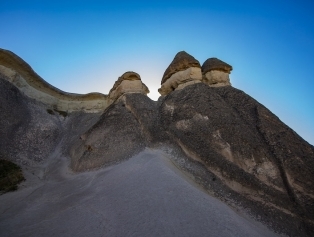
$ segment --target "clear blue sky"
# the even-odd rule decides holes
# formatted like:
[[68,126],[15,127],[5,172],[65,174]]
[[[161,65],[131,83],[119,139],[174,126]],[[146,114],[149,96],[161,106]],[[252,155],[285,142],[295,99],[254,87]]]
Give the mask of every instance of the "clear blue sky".
[[156,100],[158,96],[158,89],[163,73],[178,51],[184,50],[192,55],[202,63],[209,57],[217,57],[232,65],[234,69],[230,75],[233,86],[244,91],[266,106],[284,122],[310,143],[314,145],[314,79],[312,70],[314,66],[314,2],[310,0],[293,0],[215,1],[92,1],[41,1],[10,1],[0,0],[0,20],[1,24],[0,47],[12,51],[29,63],[38,74],[51,84],[65,91],[76,93],[85,93],[95,91],[107,94],[116,79],[126,71],[132,70],[138,72],[151,91],[149,96]]

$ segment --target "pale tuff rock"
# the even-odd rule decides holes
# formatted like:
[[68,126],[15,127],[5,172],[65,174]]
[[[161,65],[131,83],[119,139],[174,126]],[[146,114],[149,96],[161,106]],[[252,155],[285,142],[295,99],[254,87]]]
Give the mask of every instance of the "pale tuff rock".
[[225,86],[231,85],[229,77],[229,75],[232,69],[232,66],[216,58],[210,58],[206,60],[202,66],[202,70],[203,78],[202,82],[212,87],[216,87]]
[[90,113],[97,113],[105,109],[108,105],[107,98],[105,95],[98,93],[92,93],[84,95],[80,95],[72,94],[66,97],[64,96],[59,97],[46,91],[40,90],[40,88],[36,88],[29,84],[27,80],[20,74],[14,70],[6,67],[0,64],[0,74],[4,75],[6,79],[18,88],[24,94],[29,97],[45,104],[50,108],[60,111],[65,111],[69,112],[78,111],[84,111]]
[[[0,228],[8,236],[34,235],[28,223],[36,223],[35,219],[29,219],[29,216],[42,216],[41,214],[53,209],[58,216],[68,206],[69,196],[61,206],[59,200],[67,184],[74,188],[75,203],[78,196],[84,204],[87,197],[92,203],[99,203],[100,191],[107,179],[110,190],[102,190],[112,196],[122,196],[121,203],[124,203],[129,190],[136,195],[134,205],[143,202],[143,199],[137,199],[138,190],[123,189],[135,183],[132,177],[143,180],[138,171],[144,170],[150,178],[150,172],[147,173],[147,163],[162,167],[161,163],[152,163],[158,153],[158,159],[164,164],[171,165],[171,169],[182,174],[185,183],[196,184],[210,195],[217,197],[248,218],[252,216],[284,236],[314,236],[314,147],[306,142],[265,107],[242,91],[231,86],[212,87],[204,83],[189,85],[201,80],[206,74],[215,75],[216,71],[229,75],[232,67],[217,59],[206,60],[200,74],[200,67],[173,61],[181,67],[170,67],[172,73],[162,82],[163,93],[170,93],[155,102],[145,95],[149,91],[141,81],[139,75],[133,72],[124,73],[117,81],[110,92],[110,97],[103,95],[108,103],[102,113],[85,113],[79,110],[75,113],[59,113],[63,118],[49,109],[45,104],[36,102],[31,96],[38,96],[34,99],[59,105],[64,100],[68,104],[97,98],[97,95],[75,95],[58,90],[45,82],[24,62],[7,52],[0,51],[0,156],[19,164],[31,180],[25,188],[6,197],[0,195],[0,202],[5,203],[0,216]],[[71,219],[74,224],[83,223],[87,236],[90,229],[95,229],[93,218],[75,219],[80,213],[90,213],[98,220],[101,216],[90,210],[72,210],[70,207],[60,222],[52,218],[38,225],[36,236],[50,235],[52,228],[54,233],[64,235],[64,229],[57,229],[65,219]],[[29,206],[24,200],[25,208],[5,208],[5,206],[20,205],[21,196],[26,197],[25,191],[30,190],[29,196],[35,202],[43,200],[42,191],[54,189],[46,185],[63,183],[49,196],[59,202],[49,202],[48,209],[28,208],[31,212],[22,211]],[[168,192],[174,188],[158,188],[154,179],[168,175],[154,170],[155,175],[147,187],[135,186],[145,192],[152,190],[162,190],[156,197],[163,198],[166,192],[172,197],[179,196]],[[117,209],[123,223],[139,213],[152,213],[160,206],[152,205],[151,208],[136,206],[129,216],[123,216],[124,210]],[[117,190],[110,175],[115,168],[113,165],[130,159],[130,163],[116,173],[122,173],[124,175],[117,177],[117,184],[120,185],[117,195],[111,195],[113,190]],[[186,197],[179,202],[173,212],[178,216],[193,214],[198,219],[195,223],[205,223],[202,216],[200,219],[198,213],[179,208],[186,204]],[[113,225],[104,226],[102,229],[111,230],[102,234],[108,236],[127,236],[131,229],[123,228],[126,231],[119,235],[120,225],[116,225],[116,218],[113,218]],[[161,228],[145,228],[150,225],[154,227],[153,218],[144,225],[145,232],[138,232],[137,220],[132,231],[146,237],[146,229],[162,237],[168,232],[155,232]],[[136,159],[133,168],[127,168],[134,160],[132,157],[145,149],[156,150],[152,154],[145,152],[141,159]],[[35,193],[39,194],[37,201],[32,197],[37,186],[32,180],[38,180],[43,188]],[[93,171],[87,176],[88,170],[111,166],[109,169],[103,169],[104,177]],[[187,229],[192,229],[186,236],[195,235],[195,226],[187,225]],[[88,190],[81,185],[82,177],[88,187],[94,184],[93,189]],[[83,175],[66,171],[67,163],[74,172],[86,172]],[[223,223],[231,224],[226,215],[221,216]],[[106,198],[109,210],[117,211]],[[182,229],[182,224],[172,229],[176,233]],[[121,187],[121,180],[132,181]],[[239,235],[258,236],[247,232]],[[155,194],[149,192],[144,201]],[[226,227],[224,226],[214,236],[222,236],[218,234]],[[76,177],[79,185],[72,185]],[[196,200],[197,206],[205,204]],[[76,235],[70,230],[67,235]],[[222,235],[230,236],[230,231]],[[108,214],[106,209],[99,211]],[[205,235],[199,232],[196,235]]]
[[180,51],[182,52],[177,53],[173,60],[165,71],[162,79],[161,84],[162,84],[169,78],[174,74],[179,71],[183,71],[191,67],[196,67],[201,68],[200,63],[192,56],[188,54],[184,51]]
[[60,111],[72,112],[75,111],[84,111],[90,113],[97,113],[103,111],[108,105],[108,100],[107,95],[99,93],[80,94],[68,93],[60,90],[51,85],[34,72],[32,68],[23,60],[13,53],[7,50],[0,49],[0,72],[4,77],[7,80],[19,89],[26,96],[46,104],[48,108],[54,109]]
[[158,90],[161,95],[167,95],[172,91],[176,89],[182,89],[188,85],[189,85],[201,82],[202,79],[201,68],[200,64],[195,58],[183,51],[180,51],[175,57],[169,66],[166,70],[163,76],[161,83],[162,87]]
[[108,96],[100,93],[79,94],[69,93],[60,90],[51,85],[34,72],[34,70],[23,60],[13,53],[7,50],[0,49],[0,72],[4,77],[8,81],[18,88],[26,96],[41,102],[45,104],[50,109],[67,112],[82,111],[89,113],[97,113],[103,111],[112,103],[123,94],[128,93],[141,93],[147,95],[149,91],[146,85],[142,83],[139,75],[134,72],[126,72],[116,81]]
[[216,87],[225,86],[231,85],[229,77],[229,73],[228,73],[221,71],[217,70],[213,70],[208,72],[204,75],[203,74],[203,78],[202,82],[212,87]]
[[187,86],[192,84],[199,83],[201,82],[202,78],[201,69],[196,67],[191,67],[183,71],[180,71],[172,75],[167,81],[163,83],[161,87],[158,91],[163,96],[168,94],[174,90],[178,89],[182,89]]
[[112,89],[110,90],[109,95],[109,103],[112,103],[122,95],[126,93],[140,93],[146,95],[149,93],[149,89],[147,87],[141,80],[140,75],[134,72],[126,72],[120,77],[118,79],[115,83]]

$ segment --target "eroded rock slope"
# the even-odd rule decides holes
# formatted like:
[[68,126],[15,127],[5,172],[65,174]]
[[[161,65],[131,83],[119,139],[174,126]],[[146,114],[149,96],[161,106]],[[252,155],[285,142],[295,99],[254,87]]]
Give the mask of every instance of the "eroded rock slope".
[[[222,62],[219,67],[211,68],[202,72],[199,62],[185,52],[181,52],[175,58],[162,79],[162,95],[156,103],[147,97],[148,88],[142,82],[138,74],[129,72],[120,77],[108,96],[103,97],[111,99],[102,110],[90,110],[86,109],[61,111],[53,108],[48,104],[28,97],[18,86],[13,84],[4,72],[0,73],[0,109],[1,113],[0,128],[1,137],[0,144],[0,152],[6,155],[7,159],[26,167],[49,163],[56,158],[56,150],[69,160],[69,166],[73,171],[78,172],[104,167],[124,161],[148,147],[163,150],[171,155],[173,163],[210,194],[215,196],[237,209],[247,212],[276,231],[292,236],[314,236],[314,148],[288,127],[266,108],[248,95],[241,91],[232,87],[229,81],[231,66]],[[187,69],[197,71],[197,77],[191,77],[191,73],[185,73]],[[211,75],[206,74],[212,70],[217,71]],[[170,77],[174,80],[167,84]]]

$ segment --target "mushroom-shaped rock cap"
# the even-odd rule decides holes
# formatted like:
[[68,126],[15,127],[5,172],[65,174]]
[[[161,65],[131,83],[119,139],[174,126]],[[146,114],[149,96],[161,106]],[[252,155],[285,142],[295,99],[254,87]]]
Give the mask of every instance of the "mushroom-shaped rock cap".
[[113,86],[109,93],[115,90],[122,82],[122,81],[127,80],[133,81],[136,80],[141,80],[140,75],[138,73],[130,71],[127,72],[126,72],[121,76],[120,76]]
[[205,74],[210,71],[213,70],[223,71],[228,73],[232,70],[232,66],[216,58],[210,58],[206,60],[202,66],[202,73]]
[[195,58],[184,51],[180,51],[182,52],[177,53],[173,60],[166,70],[163,76],[161,83],[162,84],[176,72],[185,70],[191,67],[196,67],[201,68],[199,61],[195,59]]

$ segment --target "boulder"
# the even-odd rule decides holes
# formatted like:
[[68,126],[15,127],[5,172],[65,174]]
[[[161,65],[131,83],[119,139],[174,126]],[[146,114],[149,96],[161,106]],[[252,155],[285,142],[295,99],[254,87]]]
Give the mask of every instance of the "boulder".
[[161,95],[167,95],[172,91],[176,89],[183,89],[185,86],[201,82],[202,78],[201,69],[200,63],[193,57],[184,51],[180,51],[182,52],[177,53],[175,57],[169,66],[166,70],[163,76],[161,83],[161,88],[158,90]]
[[210,58],[206,60],[202,66],[202,73],[203,77],[202,82],[212,87],[216,87],[225,86],[231,85],[229,77],[229,75],[232,69],[232,66],[216,58]]
[[110,103],[114,102],[117,99],[122,95],[126,93],[140,93],[146,95],[149,93],[149,89],[147,87],[141,80],[140,75],[134,72],[129,71],[125,73],[120,77],[118,79],[115,83],[113,87],[110,91],[109,93],[109,97]]

